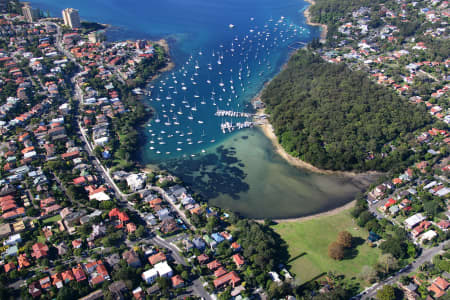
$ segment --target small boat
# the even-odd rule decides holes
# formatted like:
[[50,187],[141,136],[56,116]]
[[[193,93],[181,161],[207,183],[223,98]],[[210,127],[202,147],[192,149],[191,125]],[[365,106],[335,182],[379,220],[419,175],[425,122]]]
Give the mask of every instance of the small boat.
[[231,24],[229,24],[229,28],[231,28],[231,29],[235,27],[235,25]]

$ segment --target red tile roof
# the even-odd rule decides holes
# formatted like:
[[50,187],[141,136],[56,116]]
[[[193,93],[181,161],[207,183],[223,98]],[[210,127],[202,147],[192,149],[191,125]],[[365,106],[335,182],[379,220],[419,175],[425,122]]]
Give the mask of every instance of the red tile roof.
[[215,260],[207,264],[208,269],[213,270],[214,270],[222,266],[220,262],[217,260]]
[[397,202],[393,199],[392,198],[388,199],[388,200],[384,206],[387,208],[388,208],[396,203]]
[[74,280],[75,280],[75,278],[73,273],[70,269],[68,270],[67,270],[61,273],[62,279],[64,282],[68,282]]
[[84,176],[79,176],[81,177],[78,177],[74,179],[73,178],[73,183],[76,185],[82,184],[86,182],[86,180]]
[[81,247],[82,243],[82,241],[78,239],[74,240],[72,242],[73,249],[74,248],[76,249]]
[[164,253],[160,252],[156,254],[149,257],[148,259],[151,264],[154,265],[160,262],[167,260],[167,259]]
[[78,151],[71,151],[73,152],[68,152],[61,155],[61,158],[65,160],[68,159],[74,158],[79,156],[80,152]]
[[440,288],[440,289],[445,291],[448,287],[450,285],[446,280],[441,277],[437,277],[434,282],[434,284]]
[[231,284],[234,288],[237,284],[239,284],[241,280],[240,278],[235,271],[232,271],[214,280],[214,286],[217,288],[227,284]]
[[234,250],[237,250],[241,248],[241,247],[237,242],[233,242],[231,246]]
[[79,282],[85,280],[86,280],[86,276],[80,264],[76,267],[72,268],[72,271],[74,275],[77,282]]
[[450,225],[450,221],[446,220],[441,220],[438,224],[437,222],[437,226],[440,228],[445,230],[446,228],[447,230]]
[[32,252],[32,257],[34,257],[37,259],[47,256],[47,253],[49,250],[48,246],[44,244],[40,243],[36,243],[32,246],[33,254]]
[[51,281],[49,276],[48,276],[46,277],[45,277],[39,280],[39,285],[40,283],[41,288],[46,289],[50,288],[51,286]]
[[437,298],[438,298],[444,295],[445,293],[445,291],[443,291],[437,286],[433,283],[429,288],[428,286],[428,291],[432,291],[434,293],[434,297]]
[[57,274],[54,274],[51,276],[52,280],[52,284],[55,285],[60,282],[62,281],[61,276],[59,273],[55,273]]
[[223,267],[218,268],[214,273],[214,275],[217,279],[218,278],[222,276],[227,273],[226,269]]
[[245,264],[245,261],[243,257],[239,254],[235,254],[232,256],[233,260],[238,267],[239,267]]
[[26,256],[26,254],[21,254],[18,256],[18,260],[19,270],[20,270],[26,267],[30,266],[30,262],[28,260]]
[[176,275],[172,277],[171,276],[172,286],[173,287],[175,288],[180,286],[184,284],[184,280],[182,279],[180,275]]
[[4,269],[6,273],[10,272],[11,270],[15,270],[16,268],[15,264],[13,263],[15,262],[10,262],[4,265]]
[[200,264],[203,264],[209,260],[209,257],[207,255],[203,254],[202,254],[198,256],[197,255],[197,259]]

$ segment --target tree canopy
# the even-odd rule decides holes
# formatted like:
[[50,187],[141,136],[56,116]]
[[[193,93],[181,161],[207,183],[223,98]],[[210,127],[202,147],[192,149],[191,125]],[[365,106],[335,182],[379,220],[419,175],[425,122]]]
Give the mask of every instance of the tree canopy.
[[412,163],[407,159],[412,156],[407,146],[394,148],[387,146],[402,134],[411,132],[431,122],[431,118],[423,107],[411,105],[390,90],[374,83],[364,73],[351,70],[343,64],[335,64],[327,63],[317,55],[305,50],[299,50],[290,60],[287,66],[268,86],[262,94],[262,99],[267,106],[275,132],[281,144],[287,152],[320,168],[336,170],[380,170],[385,171],[399,164]]

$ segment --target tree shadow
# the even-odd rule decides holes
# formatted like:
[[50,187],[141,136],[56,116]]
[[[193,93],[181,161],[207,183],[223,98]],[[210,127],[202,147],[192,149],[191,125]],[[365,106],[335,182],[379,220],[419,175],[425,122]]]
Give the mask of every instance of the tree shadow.
[[241,197],[238,194],[249,190],[249,185],[244,181],[247,176],[243,169],[246,166],[236,157],[236,153],[234,147],[226,148],[221,146],[216,149],[216,152],[196,157],[169,160],[161,164],[161,167],[167,170],[182,179],[184,183],[191,187],[193,191],[199,195],[204,199],[212,199],[217,197],[222,194],[229,195],[232,199],[237,200]]
[[289,270],[290,268],[287,264],[292,260],[288,251],[288,246],[287,244],[276,231],[274,231],[272,227],[268,226],[264,226],[266,232],[270,234],[274,241],[274,245],[277,245],[276,249],[276,254],[274,257],[280,268],[281,266]]
[[317,280],[326,275],[328,274],[325,272],[323,272],[319,274],[308,281],[300,285],[301,286],[309,285],[314,283]]
[[359,237],[352,237],[352,248],[358,247],[359,246],[365,243],[365,240],[363,238]]
[[353,259],[359,254],[359,250],[356,248],[359,246],[363,244],[364,244],[365,240],[360,237],[353,237],[352,240],[352,248],[348,249],[345,250],[344,256],[343,260],[349,260]]
[[302,252],[304,253],[300,253],[300,254],[295,256],[295,257],[290,258],[287,262],[288,263],[290,263],[307,254],[306,252]]

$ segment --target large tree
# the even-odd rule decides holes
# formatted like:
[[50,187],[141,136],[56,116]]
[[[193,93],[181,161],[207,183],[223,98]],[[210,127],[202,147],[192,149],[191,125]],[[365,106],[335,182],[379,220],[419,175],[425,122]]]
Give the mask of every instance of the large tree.
[[395,289],[391,286],[389,285],[385,285],[382,289],[378,290],[377,295],[377,299],[380,300],[392,300],[396,299],[395,293]]
[[397,260],[392,254],[388,253],[386,254],[384,254],[379,258],[378,263],[382,266],[385,273],[387,273],[397,268],[398,266],[398,262]]
[[328,256],[336,260],[342,260],[344,257],[345,251],[344,253],[344,248],[340,243],[336,242],[333,242],[329,245],[328,250]]
[[353,238],[351,234],[347,231],[340,231],[338,235],[337,242],[343,246],[345,248],[351,248],[352,246],[352,238]]

